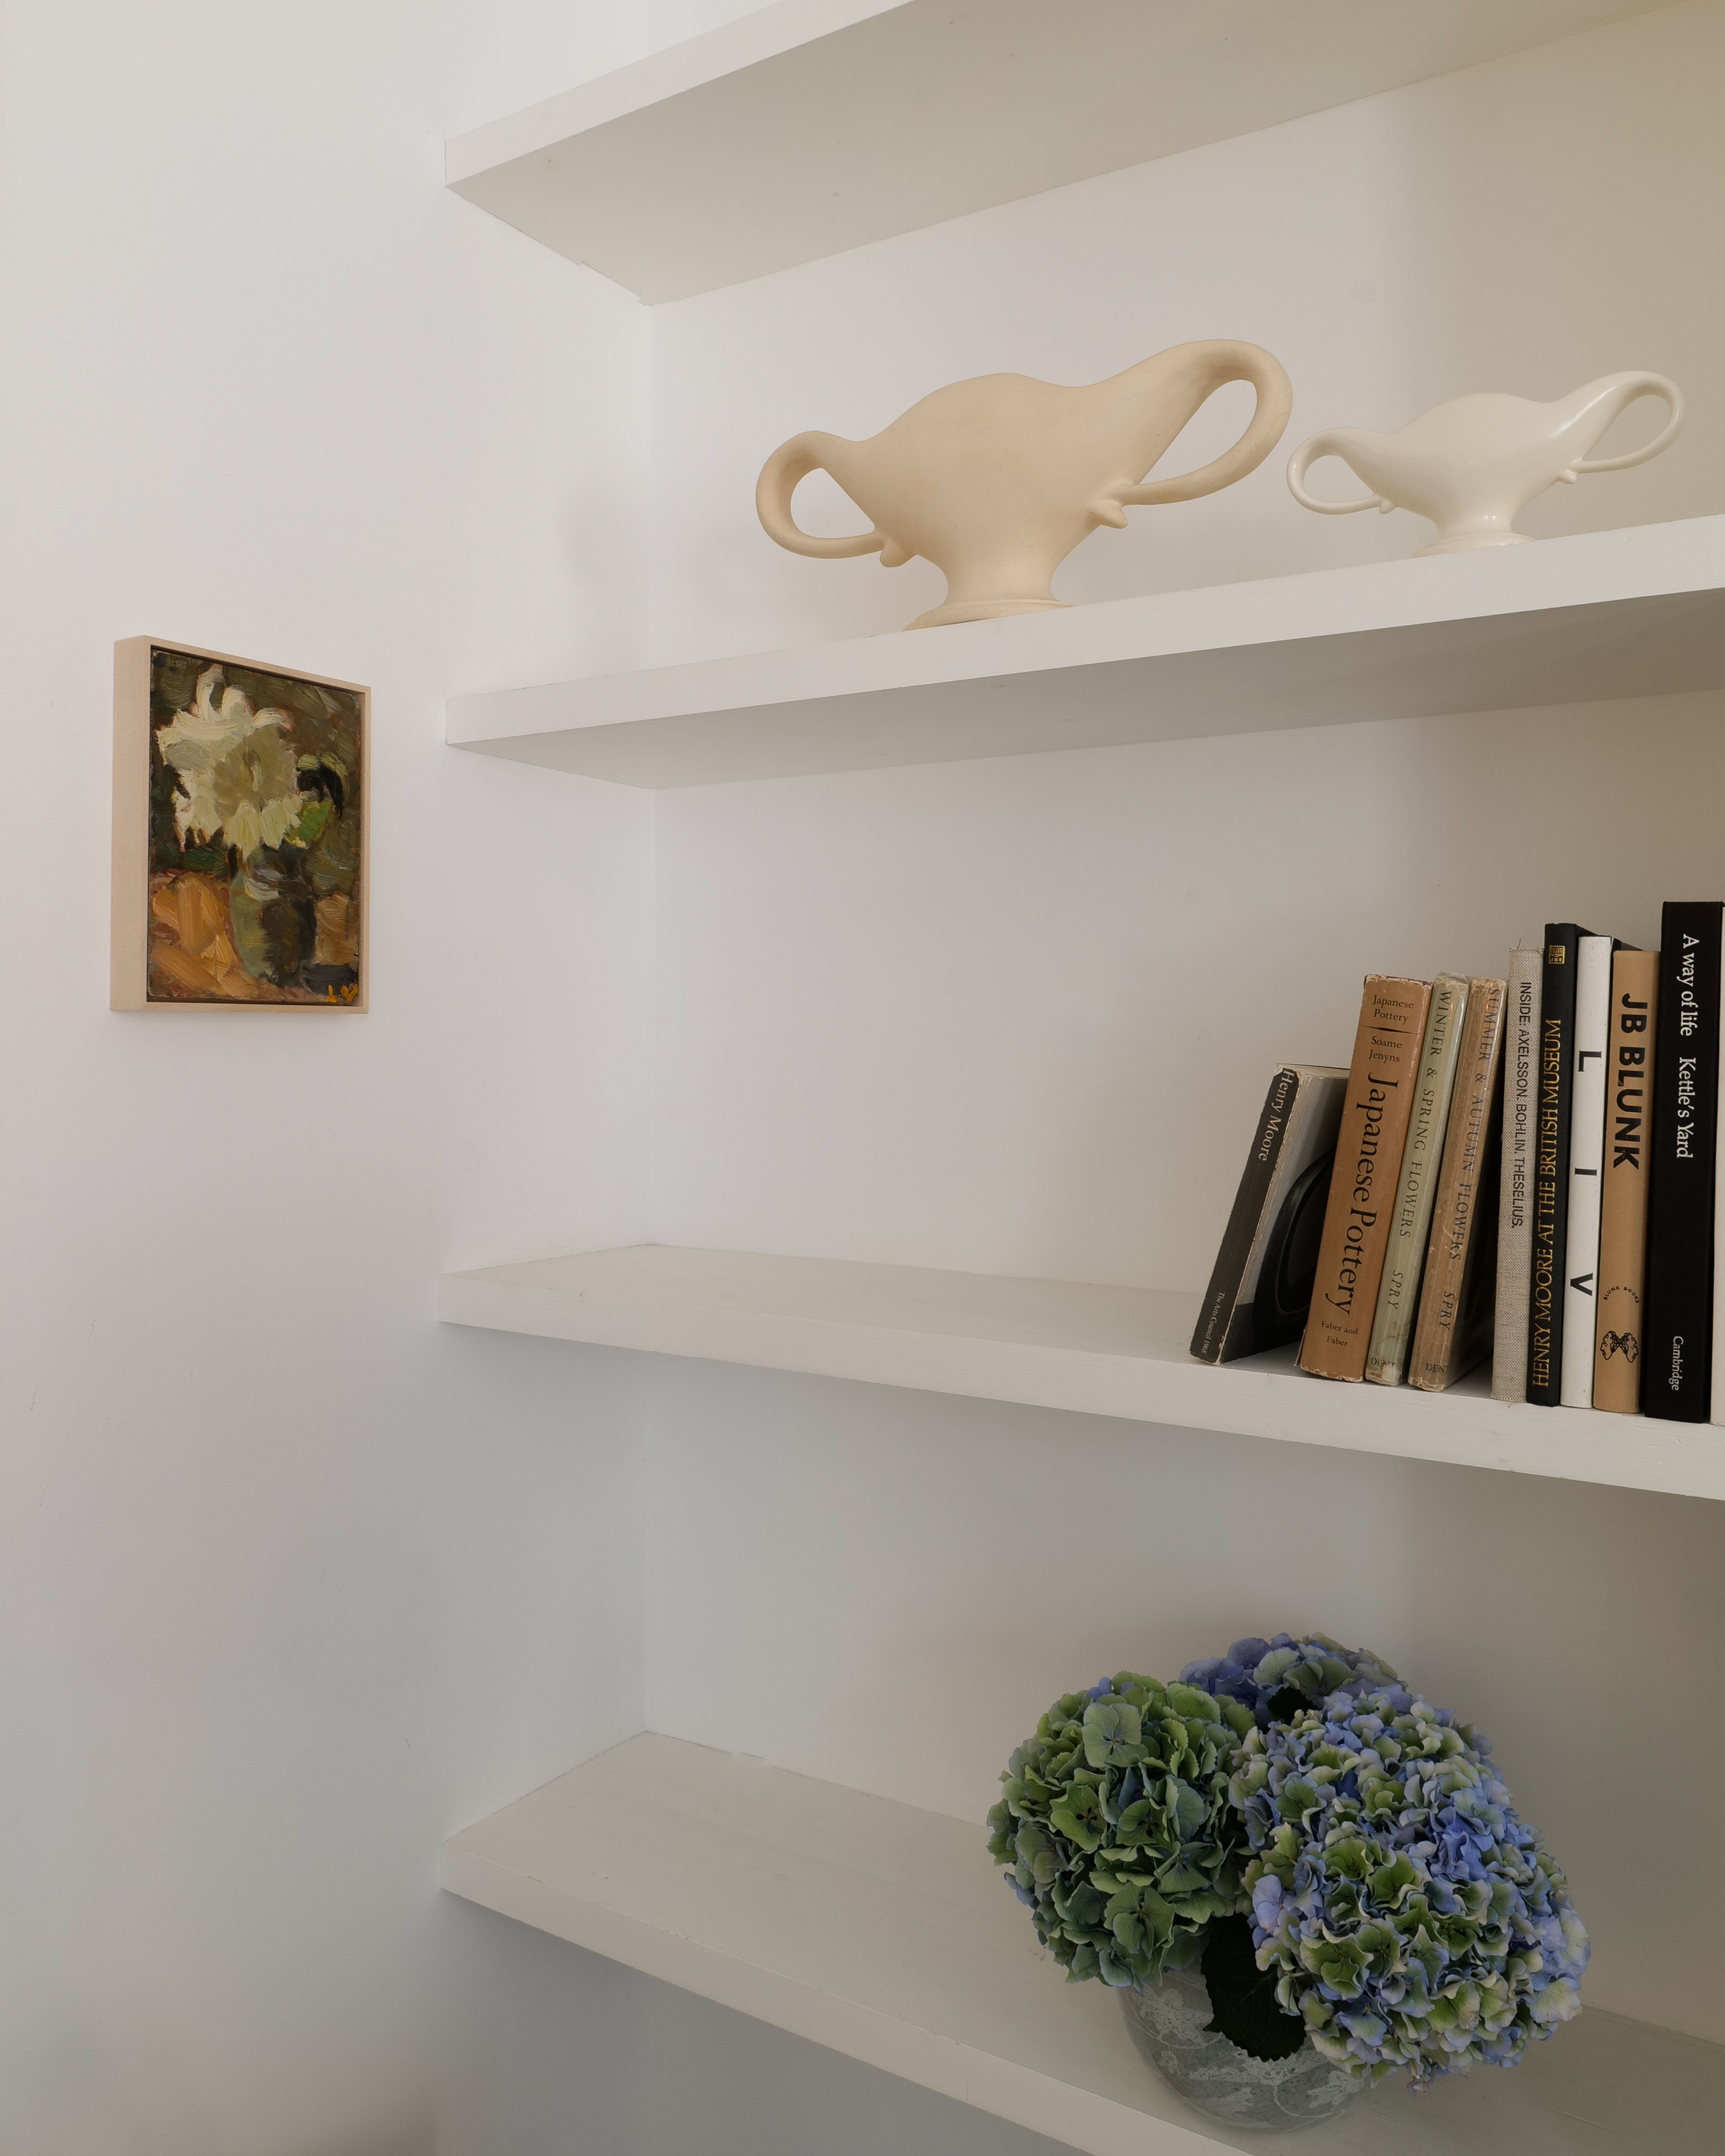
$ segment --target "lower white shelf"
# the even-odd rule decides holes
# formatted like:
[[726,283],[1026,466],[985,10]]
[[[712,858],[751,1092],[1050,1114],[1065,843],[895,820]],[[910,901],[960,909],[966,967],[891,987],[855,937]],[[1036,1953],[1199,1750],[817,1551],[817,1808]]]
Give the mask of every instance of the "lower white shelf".
[[[1262,2145],[1193,2114],[1137,2059],[1117,2001],[1097,1984],[1068,1985],[989,1859],[982,1827],[661,1735],[639,1735],[452,1838],[442,1850],[441,1883],[470,1901],[1095,2156],[1195,2156],[1206,2148]],[[1307,2156],[1674,2156],[1714,2145],[1725,2094],[1725,2048],[1590,2010],[1507,2074],[1485,2069],[1415,2098],[1397,2081],[1371,2092],[1337,2123],[1301,2137]]]
[[1194,1363],[1188,1353],[1199,1297],[1183,1294],[747,1253],[643,1245],[443,1276],[438,1312],[444,1321],[547,1337],[853,1379],[1199,1429],[1717,1499],[1725,1497],[1725,1429],[1492,1401],[1485,1369],[1444,1395],[1323,1382],[1297,1371],[1291,1348],[1216,1368]]

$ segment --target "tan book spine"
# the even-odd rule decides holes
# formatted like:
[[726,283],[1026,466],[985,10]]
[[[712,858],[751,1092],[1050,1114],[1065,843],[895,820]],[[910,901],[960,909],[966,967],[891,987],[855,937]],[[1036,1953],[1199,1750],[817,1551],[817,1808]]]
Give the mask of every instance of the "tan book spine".
[[1418,1389],[1442,1391],[1479,1363],[1491,1349],[1494,1309],[1498,1176],[1501,1171],[1502,1059],[1507,983],[1480,978],[1471,983],[1456,1089],[1440,1178],[1409,1380]]
[[1315,1375],[1361,1382],[1394,1216],[1394,1201],[1430,1004],[1430,983],[1395,977],[1370,976],[1365,982],[1315,1278],[1313,1297],[1300,1353],[1300,1366]]
[[1608,1411],[1633,1414],[1640,1409],[1642,1322],[1650,1176],[1649,1130],[1653,1095],[1660,956],[1658,952],[1623,950],[1614,954],[1607,1054],[1607,1091],[1592,1405]]
[[1366,1360],[1365,1381],[1394,1386],[1401,1384],[1414,1331],[1420,1281],[1455,1077],[1458,1068],[1468,988],[1466,979],[1442,974],[1433,983],[1409,1123],[1398,1182],[1397,1198]]

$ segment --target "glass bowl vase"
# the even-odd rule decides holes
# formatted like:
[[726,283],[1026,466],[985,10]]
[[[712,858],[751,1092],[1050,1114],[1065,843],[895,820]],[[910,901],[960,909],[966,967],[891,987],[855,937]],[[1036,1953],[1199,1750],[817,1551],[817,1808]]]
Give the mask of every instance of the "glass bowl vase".
[[1194,1968],[1168,1971],[1155,1986],[1123,1989],[1120,1994],[1131,2034],[1140,2055],[1185,2102],[1206,2116],[1239,2129],[1287,2133],[1312,2128],[1332,2118],[1363,2092],[1367,2084],[1324,2058],[1307,2042],[1289,2057],[1267,2061],[1254,2058],[1226,2037],[1209,2030],[1213,2011],[1203,1975]]

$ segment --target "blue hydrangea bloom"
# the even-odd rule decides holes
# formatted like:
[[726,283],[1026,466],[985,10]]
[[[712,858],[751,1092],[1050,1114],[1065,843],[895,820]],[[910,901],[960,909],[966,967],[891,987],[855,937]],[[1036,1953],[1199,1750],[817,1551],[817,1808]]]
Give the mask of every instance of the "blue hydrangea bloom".
[[1415,2087],[1481,2062],[1505,2066],[1577,2011],[1589,1944],[1560,1871],[1515,1810],[1478,1732],[1397,1686],[1358,1693],[1339,1691],[1290,1719],[1248,1729],[1229,1788],[1254,1855],[1246,1871],[1259,1966],[1277,1971],[1277,1997],[1285,2010],[1302,2015],[1316,2048],[1355,2074],[1373,2080],[1405,2066]]
[[1335,1694],[1384,1690],[1400,1694],[1399,1704],[1404,1707],[1411,1701],[1393,1668],[1370,1650],[1348,1648],[1319,1632],[1297,1637],[1283,1631],[1270,1640],[1250,1636],[1233,1642],[1224,1656],[1190,1663],[1180,1672],[1180,1680],[1220,1698],[1230,1698],[1245,1706],[1262,1728],[1271,1722],[1270,1702],[1278,1693],[1292,1689],[1316,1705]]

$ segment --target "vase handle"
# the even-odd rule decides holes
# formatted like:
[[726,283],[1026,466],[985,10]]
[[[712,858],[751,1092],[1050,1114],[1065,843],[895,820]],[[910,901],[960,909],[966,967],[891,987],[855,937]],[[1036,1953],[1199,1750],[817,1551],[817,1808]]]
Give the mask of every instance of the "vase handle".
[[1222,386],[1239,379],[1251,382],[1257,396],[1250,424],[1230,449],[1203,468],[1168,479],[1107,490],[1111,501],[1123,506],[1160,504],[1194,499],[1219,490],[1250,474],[1267,456],[1284,433],[1291,411],[1292,388],[1286,371],[1271,352],[1248,342],[1221,341],[1201,348],[1214,359],[1209,382],[1194,412]]
[[1309,494],[1303,483],[1309,465],[1331,454],[1347,461],[1345,452],[1334,445],[1332,434],[1322,432],[1304,441],[1291,457],[1286,475],[1289,489],[1300,505],[1315,512],[1326,515],[1344,515],[1374,509],[1386,513],[1396,506],[1375,492],[1359,498],[1339,501],[1324,500]]
[[1647,396],[1659,396],[1668,406],[1671,417],[1659,435],[1637,449],[1613,457],[1579,460],[1569,469],[1577,476],[1631,468],[1651,459],[1667,447],[1682,427],[1686,413],[1681,392],[1670,379],[1652,372],[1640,372],[1625,377],[1622,386],[1626,392],[1615,418],[1634,403]]
[[791,498],[801,480],[816,470],[827,470],[823,446],[833,438],[810,431],[786,441],[768,457],[757,481],[756,504],[760,521],[770,537],[789,552],[815,558],[846,558],[875,552],[891,544],[886,535],[875,529],[860,535],[818,536],[803,532],[794,521]]

